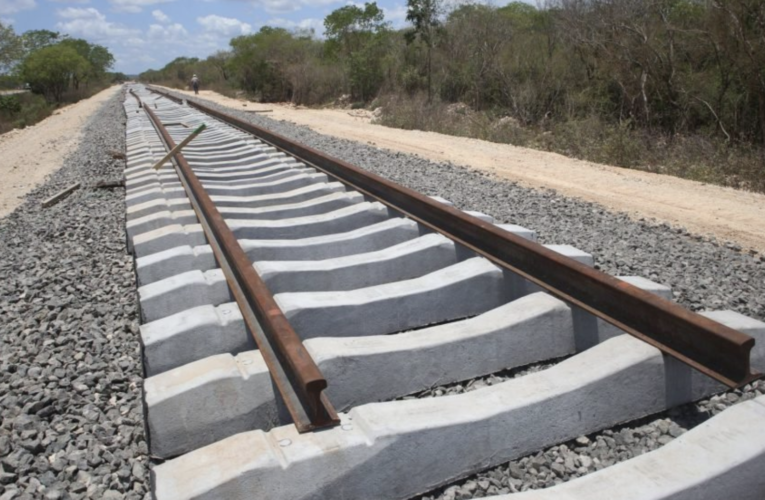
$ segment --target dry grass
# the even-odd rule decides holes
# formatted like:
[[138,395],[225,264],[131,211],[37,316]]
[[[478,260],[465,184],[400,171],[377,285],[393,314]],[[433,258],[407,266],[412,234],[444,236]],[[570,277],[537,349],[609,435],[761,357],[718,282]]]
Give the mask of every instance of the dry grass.
[[411,130],[422,130],[467,137],[560,153],[575,158],[606,164],[660,173],[703,182],[765,193],[765,150],[749,144],[730,145],[718,139],[699,135],[670,137],[644,130],[636,130],[628,123],[607,123],[596,117],[569,120],[548,124],[544,127],[525,127],[512,117],[489,111],[475,111],[462,104],[448,104],[436,101],[428,103],[424,96],[405,97],[389,96],[373,102],[373,107],[382,106],[383,110],[377,122],[387,126]]
[[88,98],[106,88],[110,84],[104,83],[65,92],[60,103],[50,103],[42,96],[29,92],[5,96],[0,96],[0,134],[18,128],[24,128],[35,124],[51,115],[55,109]]
[[16,128],[23,128],[41,121],[52,113],[54,107],[46,101],[44,97],[29,93],[18,94],[5,96],[0,97],[0,133],[4,133]]

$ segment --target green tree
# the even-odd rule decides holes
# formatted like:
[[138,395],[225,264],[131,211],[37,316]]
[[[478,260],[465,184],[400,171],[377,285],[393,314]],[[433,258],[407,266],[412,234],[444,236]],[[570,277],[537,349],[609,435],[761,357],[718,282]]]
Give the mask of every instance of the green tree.
[[7,26],[0,22],[0,73],[8,71],[12,66],[18,62],[22,54],[22,50],[21,39],[14,31],[12,26]]
[[68,88],[75,75],[87,72],[89,65],[88,61],[81,56],[72,48],[59,44],[37,50],[28,56],[21,65],[21,74],[25,81],[31,85],[33,91],[43,94],[48,100],[60,102],[64,93]]
[[328,15],[324,20],[325,32],[328,42],[328,51],[340,51],[347,56],[362,49],[374,35],[386,29],[387,25],[384,21],[384,13],[377,5],[375,1],[371,3],[365,3],[364,8],[354,5],[348,5],[337,9]]
[[442,98],[450,101],[461,100],[466,102],[476,109],[491,108],[508,104],[504,98],[503,66],[506,54],[513,41],[513,32],[511,22],[505,17],[497,14],[497,10],[490,6],[479,4],[466,4],[451,12],[445,25],[445,35],[442,49],[453,56],[442,61],[444,70],[439,93]]
[[66,35],[61,35],[60,33],[43,29],[41,30],[31,30],[27,31],[22,34],[22,40],[24,53],[28,55],[35,51],[45,47],[53,45],[61,41],[66,38]]
[[196,73],[196,66],[199,62],[199,58],[193,57],[178,57],[169,63],[163,68],[162,72],[171,77],[177,79],[182,82],[187,83],[190,81],[194,73]]
[[348,5],[335,10],[324,19],[327,53],[332,57],[342,59],[346,67],[353,97],[366,101],[372,98],[380,87],[383,77],[383,64],[386,42],[388,38],[388,25],[384,20],[384,14],[375,2],[365,4],[363,9],[355,5]]
[[104,77],[107,71],[113,66],[114,58],[112,54],[104,47],[100,45],[90,43],[82,39],[76,39],[66,38],[59,43],[61,45],[73,48],[80,56],[88,62],[88,66],[83,74],[77,74],[73,75],[73,83],[76,90],[82,81],[98,80]]
[[[87,62],[90,51],[90,45],[86,40],[80,39],[65,39],[59,43],[59,46],[68,47],[72,49],[81,57]],[[75,89],[79,89],[81,82],[87,79],[92,69],[89,61],[87,65],[81,65],[77,70],[72,72],[72,83]]]
[[91,65],[93,75],[99,77],[112,68],[115,61],[113,54],[105,47],[95,44],[91,44],[91,48],[87,59]]
[[236,37],[230,41],[232,49],[228,66],[237,81],[244,90],[259,94],[262,101],[292,101],[296,86],[296,80],[302,72],[295,69],[303,64],[313,55],[316,42],[310,36],[300,34],[296,35],[282,28],[263,26],[258,33]]
[[442,25],[443,8],[442,0],[407,0],[407,13],[406,20],[413,24],[413,29],[405,34],[408,43],[412,43],[414,40],[418,39],[425,44],[427,52],[427,85],[428,101],[432,101],[432,53],[437,43],[437,39]]
[[[729,119],[745,138],[765,145],[765,3],[759,0],[718,0],[711,3],[711,12],[709,18],[709,32],[722,79],[715,105],[718,109],[715,115],[723,115],[723,103],[729,99],[728,107],[733,108]],[[705,102],[710,109],[714,107]],[[731,97],[724,97],[730,93]]]
[[214,68],[217,70],[223,80],[226,81],[229,79],[229,65],[232,55],[230,51],[226,51],[220,50],[209,56],[206,61]]

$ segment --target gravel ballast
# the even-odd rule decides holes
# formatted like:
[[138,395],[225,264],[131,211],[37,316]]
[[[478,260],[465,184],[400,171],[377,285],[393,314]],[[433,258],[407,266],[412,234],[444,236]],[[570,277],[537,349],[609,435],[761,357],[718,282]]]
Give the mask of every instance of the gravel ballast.
[[[147,448],[144,438],[141,398],[142,379],[135,282],[131,257],[126,253],[124,223],[124,189],[92,189],[95,182],[121,179],[125,166],[124,160],[114,159],[113,152],[125,152],[125,123],[121,92],[111,99],[86,123],[82,144],[46,182],[27,196],[25,203],[0,222],[0,417],[0,500],[40,498],[51,499],[142,499],[148,495]],[[75,182],[81,182],[83,187],[51,208],[41,209],[40,202]]]
[[[765,321],[765,256],[743,252],[735,243],[721,242],[688,233],[685,229],[608,211],[599,205],[561,196],[554,191],[529,189],[489,174],[450,164],[438,164],[421,158],[319,134],[303,126],[229,108],[199,98],[207,105],[332,155],[428,195],[437,195],[452,201],[457,208],[484,212],[495,217],[498,222],[517,224],[535,230],[541,243],[573,245],[593,255],[596,267],[612,275],[638,275],[672,287],[676,302],[695,311],[729,309]],[[760,380],[745,387],[634,422],[577,439],[479,473],[417,498],[421,500],[450,500],[476,498],[551,486],[658,448],[733,404],[765,394],[765,382]],[[547,362],[535,366],[432,389],[409,397],[438,397],[470,391],[550,366]]]

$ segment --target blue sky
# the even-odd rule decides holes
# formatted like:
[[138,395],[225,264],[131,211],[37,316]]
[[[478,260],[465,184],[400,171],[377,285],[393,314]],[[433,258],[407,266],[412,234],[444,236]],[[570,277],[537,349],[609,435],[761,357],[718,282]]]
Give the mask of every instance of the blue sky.
[[[323,19],[328,13],[350,2],[345,0],[71,0],[0,0],[0,20],[6,24],[12,24],[17,34],[32,29],[47,29],[61,32],[109,47],[116,59],[114,70],[134,74],[150,68],[156,69],[180,55],[204,57],[220,49],[225,49],[232,37],[257,31],[263,25],[279,26],[287,28],[314,28],[319,36],[323,31]],[[384,9],[387,21],[400,28],[405,22],[405,0],[378,0],[378,5]]]

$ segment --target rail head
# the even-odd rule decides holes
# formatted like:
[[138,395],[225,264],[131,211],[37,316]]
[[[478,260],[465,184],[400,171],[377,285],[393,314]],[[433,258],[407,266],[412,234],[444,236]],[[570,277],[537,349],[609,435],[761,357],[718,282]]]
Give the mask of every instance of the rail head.
[[[659,349],[663,352],[730,387],[741,387],[762,375],[751,370],[750,354],[755,342],[753,338],[600,271],[591,268],[555,252],[439,202],[396,183],[314,149],[190,99],[186,99],[187,104],[207,114],[247,132],[288,154],[321,170],[352,188],[370,196],[428,227],[469,248],[500,266],[525,278],[558,297],[593,314]],[[169,93],[150,88],[154,92],[165,96]]]

